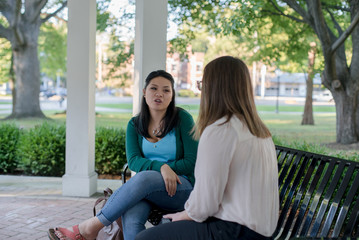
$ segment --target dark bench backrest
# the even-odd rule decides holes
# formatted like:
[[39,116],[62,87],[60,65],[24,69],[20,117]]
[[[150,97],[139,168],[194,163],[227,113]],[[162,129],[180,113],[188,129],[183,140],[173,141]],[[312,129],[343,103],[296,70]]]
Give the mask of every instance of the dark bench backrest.
[[292,237],[309,237],[313,238],[318,237],[330,238],[347,237],[359,237],[359,162],[350,161],[278,146],[276,146],[279,172],[280,214],[277,228],[273,236],[277,239]]

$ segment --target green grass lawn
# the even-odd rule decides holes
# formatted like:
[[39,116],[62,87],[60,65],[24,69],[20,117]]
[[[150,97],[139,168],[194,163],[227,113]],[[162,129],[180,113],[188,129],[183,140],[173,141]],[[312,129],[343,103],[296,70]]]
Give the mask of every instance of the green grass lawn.
[[270,113],[260,113],[261,118],[271,131],[273,135],[285,139],[289,142],[301,141],[305,141],[308,143],[327,143],[335,141],[336,118],[334,113],[318,114],[314,114],[314,125],[301,125],[302,115],[298,114],[278,113],[280,114]]
[[[299,106],[293,106],[286,108],[287,112],[283,109],[277,114],[271,111],[270,105],[265,107],[260,106],[259,109],[261,117],[271,131],[273,135],[281,139],[285,139],[286,142],[305,141],[309,143],[326,143],[335,141],[335,113],[323,113],[324,111],[319,114],[314,113],[314,117],[315,125],[310,126],[306,125],[301,125],[301,114],[292,112],[299,112]],[[122,128],[126,128],[128,122],[132,115],[131,113],[107,112],[96,112],[96,126]],[[49,111],[44,111],[45,115],[50,119],[46,120],[33,119],[21,120],[16,120],[15,124],[24,128],[29,128],[44,121],[49,121],[61,124],[66,122],[66,116],[63,112]],[[102,107],[117,109],[131,109],[133,104],[101,104]],[[197,105],[178,105],[181,107],[189,111],[195,119],[197,118],[199,106]],[[0,115],[3,119],[6,115]]]
[[[288,105],[284,106],[279,106],[278,109],[279,112],[303,112],[304,110],[304,106],[301,106]],[[335,106],[313,106],[313,113],[319,113],[326,112],[335,113]],[[276,108],[275,106],[267,105],[261,105],[256,107],[259,112],[264,111],[275,112]]]
[[[303,144],[317,146],[326,153],[331,154],[335,154],[339,151],[325,148],[323,149],[323,145],[335,142],[336,136],[336,118],[334,106],[314,106],[314,125],[301,125],[303,108],[302,106],[280,106],[279,113],[275,113],[275,106],[257,106],[259,112],[261,117],[272,133],[274,139],[288,146],[294,147]],[[128,122],[133,115],[130,113],[124,113],[116,112],[117,109],[132,109],[132,104],[122,103],[120,104],[96,104],[96,106],[115,109],[113,112],[104,111],[102,112],[96,112],[96,127],[103,127],[126,128]],[[61,124],[65,124],[67,116],[63,113],[54,111],[44,111],[45,115],[50,119],[46,120],[38,119],[18,120],[14,123],[23,128],[30,128],[37,124],[40,124],[44,121],[49,121]],[[199,108],[199,105],[178,105],[191,113],[196,120]],[[7,115],[0,115],[0,118],[4,118]],[[353,151],[347,151],[350,156]]]
[[[272,132],[272,134],[289,142],[298,141],[305,141],[309,143],[318,143],[335,142],[335,118],[334,107],[322,107],[314,108],[314,117],[315,125],[311,126],[306,125],[304,126],[301,125],[301,114],[303,107],[299,106],[280,106],[278,114],[274,113],[276,107],[272,106],[258,106],[258,110],[262,119]],[[122,128],[126,128],[128,122],[132,115],[131,113],[110,112],[104,111],[102,112],[96,112],[96,126]],[[63,112],[53,111],[44,111],[45,115],[50,119],[46,120],[33,119],[21,120],[16,120],[15,124],[24,128],[29,128],[44,121],[49,121],[61,124],[66,122],[66,116]],[[96,104],[96,106],[115,109],[132,109],[132,104],[123,103],[119,104]],[[198,105],[178,105],[191,113],[195,119],[197,118],[199,107]],[[2,114],[0,118],[4,118],[6,115]],[[321,113],[316,114],[316,110]]]
[[133,107],[132,103],[107,103],[103,104],[96,104],[97,107],[101,107],[117,109],[132,109]]
[[[104,104],[96,104],[96,106],[101,107],[117,109],[132,109],[132,104],[130,103],[108,103]],[[304,106],[295,106],[287,105],[285,106],[279,106],[279,112],[303,112],[304,110]],[[335,111],[335,106],[313,106],[313,112],[330,112],[334,113]],[[177,106],[181,107],[191,112],[194,111],[198,111],[199,109],[199,105],[189,104],[178,104]],[[256,107],[259,112],[264,111],[275,112],[276,108],[275,106],[267,105],[260,105]]]

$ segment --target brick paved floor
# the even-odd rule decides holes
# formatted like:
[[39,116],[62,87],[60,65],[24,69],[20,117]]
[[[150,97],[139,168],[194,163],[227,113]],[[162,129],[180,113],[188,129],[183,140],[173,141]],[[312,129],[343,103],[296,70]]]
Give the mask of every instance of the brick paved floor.
[[47,230],[52,227],[59,226],[72,226],[92,216],[92,211],[94,203],[97,197],[101,195],[101,191],[106,187],[110,187],[114,189],[118,188],[121,184],[119,180],[98,180],[98,193],[93,196],[88,198],[76,197],[66,197],[62,196],[62,191],[61,178],[33,177],[10,176],[0,175],[0,240],[10,239],[11,240],[19,239],[40,240],[47,240]]

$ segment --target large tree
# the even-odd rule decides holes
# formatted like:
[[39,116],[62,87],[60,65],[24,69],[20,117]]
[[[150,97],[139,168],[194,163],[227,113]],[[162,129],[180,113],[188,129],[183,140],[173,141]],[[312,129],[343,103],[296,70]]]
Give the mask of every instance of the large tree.
[[[324,58],[323,83],[332,93],[336,106],[336,118],[337,142],[345,144],[355,143],[359,141],[359,48],[359,1],[355,0],[345,1],[318,1],[320,0],[302,1],[286,0],[285,3],[299,15],[298,17],[291,15],[286,15],[280,7],[273,2],[273,6],[276,8],[278,13],[286,17],[290,17],[298,22],[303,22],[312,28],[320,41]],[[351,35],[351,44],[352,50],[351,59],[347,55],[345,42]],[[348,24],[343,22],[347,16]]]
[[[322,73],[322,82],[332,93],[336,106],[336,120],[337,143],[348,144],[359,141],[359,15],[359,0],[348,0],[344,1],[338,0],[271,0],[267,1],[251,0],[244,1],[236,0],[213,0],[209,1],[199,0],[184,1],[180,0],[169,0],[170,4],[174,7],[184,21],[200,20],[205,23],[215,31],[234,34],[241,36],[243,29],[249,29],[253,32],[265,23],[268,18],[272,19],[277,18],[285,19],[288,26],[297,26],[297,36],[306,29],[310,29],[315,35],[320,43],[324,60],[324,65]],[[300,54],[295,48],[291,48],[291,54]],[[268,22],[270,29],[270,24],[276,24],[276,21]],[[295,41],[294,35],[288,41]]]
[[[38,38],[41,25],[52,17],[55,16],[65,8],[67,1],[54,1],[49,5],[47,0],[0,0],[0,17],[5,18],[7,22],[6,24],[0,24],[0,37],[8,40],[11,44],[13,59],[15,86],[16,94],[12,95],[14,104],[10,118],[45,117],[40,108],[39,94],[40,88],[40,71],[38,55]],[[56,9],[47,14],[41,12],[46,10],[50,12],[50,8]]]

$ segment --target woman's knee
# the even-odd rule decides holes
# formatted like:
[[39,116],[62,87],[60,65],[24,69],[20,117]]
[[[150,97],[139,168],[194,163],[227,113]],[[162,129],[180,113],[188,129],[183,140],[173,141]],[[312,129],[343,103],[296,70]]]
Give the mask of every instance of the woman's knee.
[[158,185],[159,183],[163,183],[163,179],[161,173],[158,172],[153,170],[146,170],[148,171],[143,171],[135,174],[128,182],[130,185],[130,183],[133,184],[154,185]]

